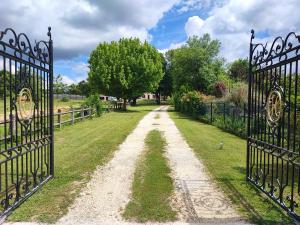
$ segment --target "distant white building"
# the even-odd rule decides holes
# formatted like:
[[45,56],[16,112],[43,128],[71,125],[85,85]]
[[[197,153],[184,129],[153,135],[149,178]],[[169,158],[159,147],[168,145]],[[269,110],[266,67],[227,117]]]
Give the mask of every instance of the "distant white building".
[[112,96],[108,96],[100,94],[100,100],[105,101],[117,101],[118,99],[117,98]]
[[[153,93],[145,93],[140,97],[137,99],[148,100],[154,100],[156,99],[156,95]],[[100,99],[103,101],[117,101],[117,98],[110,96],[108,96],[100,94]]]
[[100,94],[100,99],[103,101],[108,101],[108,97],[110,97],[105,95]]
[[145,93],[138,99],[150,99],[148,100],[156,99],[156,95],[152,93]]

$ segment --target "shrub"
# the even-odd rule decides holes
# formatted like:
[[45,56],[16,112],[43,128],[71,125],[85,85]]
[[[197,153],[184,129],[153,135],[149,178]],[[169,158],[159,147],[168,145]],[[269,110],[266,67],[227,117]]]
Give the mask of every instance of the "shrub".
[[81,116],[81,112],[76,112],[74,115],[75,118],[80,118]]
[[68,102],[69,101],[69,97],[68,99],[65,95],[61,100],[61,102]]
[[246,102],[247,104],[248,94],[248,88],[247,84],[243,83],[237,83],[232,89],[230,93],[228,94],[227,101],[231,102],[232,103],[237,106],[243,106]]
[[94,109],[95,109],[96,113],[96,116],[100,116],[103,112],[103,108],[102,103],[98,95],[96,94],[92,95],[91,95],[86,99],[85,104],[85,105]]
[[214,83],[212,89],[212,94],[218,98],[220,98],[224,97],[227,93],[227,88],[226,84],[222,81],[218,81]]
[[182,96],[179,101],[179,111],[186,113],[187,113],[193,116],[197,116],[204,115],[206,112],[206,106],[204,102],[205,95],[199,92],[195,91],[191,91],[182,95]]
[[236,117],[232,117],[230,116],[226,117],[225,122],[223,116],[217,116],[214,118],[213,125],[218,127],[226,131],[241,137],[245,138],[246,136],[246,124],[243,120],[242,118]]
[[180,100],[181,98],[181,94],[179,92],[175,92],[172,96],[172,100],[171,101],[173,104],[176,111],[181,111],[180,108],[181,108],[181,104]]

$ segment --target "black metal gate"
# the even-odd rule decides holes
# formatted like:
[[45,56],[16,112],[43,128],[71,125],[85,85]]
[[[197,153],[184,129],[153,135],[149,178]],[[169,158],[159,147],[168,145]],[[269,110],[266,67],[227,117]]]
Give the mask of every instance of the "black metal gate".
[[0,32],[0,204],[0,217],[5,216],[20,204],[53,176],[53,65],[53,47],[51,37],[51,28],[48,28],[48,33],[49,41],[38,41],[33,44],[24,33],[18,34],[12,29],[9,28]]
[[300,154],[300,80],[299,70],[300,68],[300,37],[294,33],[290,33],[284,38],[278,37],[273,41],[271,45],[259,43],[253,43],[254,37],[254,31],[252,31],[250,46],[249,73],[249,91],[248,106],[249,110],[248,119],[247,158],[247,179],[276,202],[294,218],[300,221],[300,210],[298,207],[300,200]]

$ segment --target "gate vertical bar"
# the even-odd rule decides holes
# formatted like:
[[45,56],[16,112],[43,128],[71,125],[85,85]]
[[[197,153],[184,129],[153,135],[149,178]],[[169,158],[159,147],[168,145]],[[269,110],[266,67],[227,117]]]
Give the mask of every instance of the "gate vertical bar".
[[49,59],[50,57],[49,69],[50,73],[49,74],[49,79],[50,85],[49,83],[50,93],[50,135],[50,175],[53,176],[54,176],[54,116],[53,89],[53,43],[51,35],[51,27],[48,27],[49,45]]
[[246,180],[248,180],[249,176],[249,172],[250,154],[250,148],[249,143],[250,133],[251,107],[251,94],[252,76],[252,67],[251,62],[253,54],[253,46],[252,41],[254,38],[254,30],[251,30],[250,47],[249,59],[248,78],[248,102],[247,125],[247,146],[246,161],[247,165],[246,166]]

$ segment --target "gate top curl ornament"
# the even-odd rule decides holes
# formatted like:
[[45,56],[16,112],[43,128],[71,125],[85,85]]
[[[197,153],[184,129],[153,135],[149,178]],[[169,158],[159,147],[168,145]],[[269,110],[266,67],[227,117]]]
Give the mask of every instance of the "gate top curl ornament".
[[266,108],[267,120],[269,126],[274,127],[278,125],[280,121],[283,114],[284,104],[281,93],[277,90],[272,90],[269,94],[267,98]]

